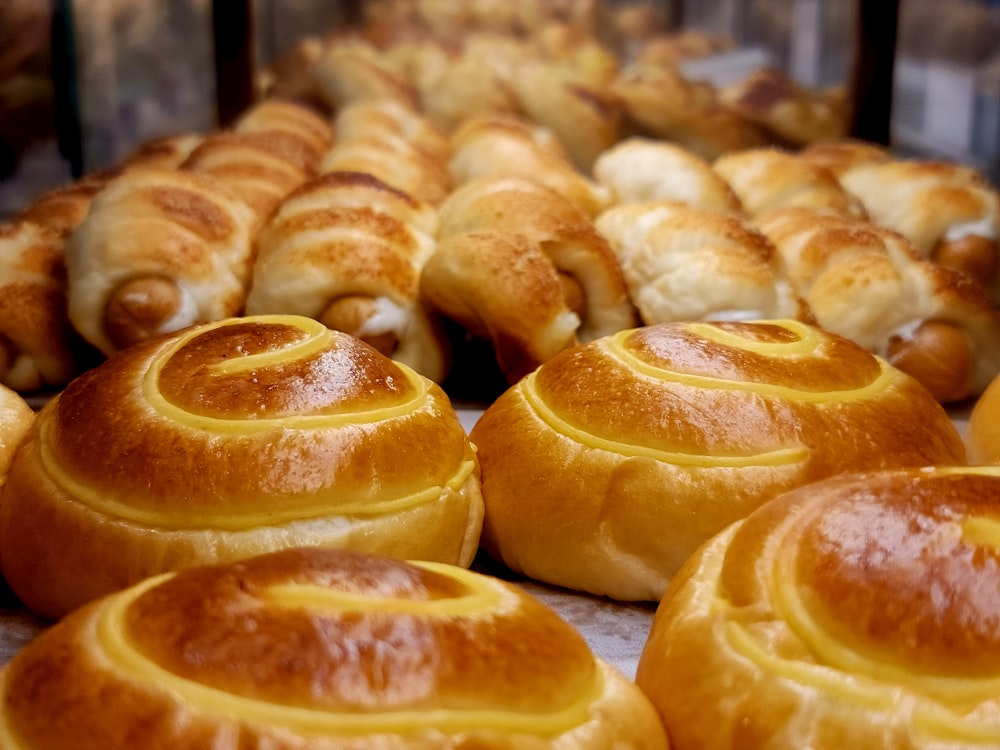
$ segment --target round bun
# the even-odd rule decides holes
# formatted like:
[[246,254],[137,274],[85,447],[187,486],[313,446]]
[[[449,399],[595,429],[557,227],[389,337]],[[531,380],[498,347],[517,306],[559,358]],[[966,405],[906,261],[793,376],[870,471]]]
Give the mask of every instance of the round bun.
[[667,750],[667,741],[653,707],[633,683],[593,655],[583,637],[545,605],[501,580],[440,563],[412,563],[349,551],[312,548],[281,551],[235,563],[198,568],[151,579],[81,608],[34,640],[0,672],[0,745],[21,750],[61,747],[89,750],[189,747],[235,748],[428,750],[462,748],[537,750]]
[[486,508],[483,548],[513,569],[541,581],[624,600],[657,600],[680,565],[705,540],[784,490],[844,471],[965,462],[964,445],[946,412],[918,382],[847,340],[797,321],[666,323],[625,331],[560,353],[506,391],[485,412],[470,434],[478,449]]
[[300,316],[253,316],[208,323],[132,347],[80,376],[43,408],[14,461],[0,506],[0,542],[3,571],[13,591],[37,614],[57,617],[86,601],[161,572],[245,557],[289,546],[347,547],[399,557],[468,565],[476,552],[483,513],[477,459],[457,414],[444,392],[436,384],[352,337]]
[[988,386],[975,402],[971,410],[966,437],[970,463],[977,464],[1000,464],[1000,376],[998,376]]
[[924,749],[997,747],[1000,742],[1000,701],[997,689],[1000,641],[996,624],[1000,617],[997,508],[1000,501],[1000,468],[933,467],[844,475],[790,491],[715,537],[685,564],[661,602],[637,667],[637,682],[658,707],[675,748],[741,747],[777,750],[860,748]]

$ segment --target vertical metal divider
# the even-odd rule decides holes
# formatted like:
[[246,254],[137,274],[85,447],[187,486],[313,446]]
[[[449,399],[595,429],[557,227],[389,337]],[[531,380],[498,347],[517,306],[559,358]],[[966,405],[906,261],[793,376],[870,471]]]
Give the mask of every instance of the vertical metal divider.
[[215,70],[217,123],[219,128],[226,128],[243,113],[253,101],[255,96],[255,60],[252,0],[212,0],[211,16],[214,66]]
[[857,0],[857,18],[854,57],[849,90],[851,107],[848,134],[852,138],[889,146],[891,141],[892,106],[900,0]]

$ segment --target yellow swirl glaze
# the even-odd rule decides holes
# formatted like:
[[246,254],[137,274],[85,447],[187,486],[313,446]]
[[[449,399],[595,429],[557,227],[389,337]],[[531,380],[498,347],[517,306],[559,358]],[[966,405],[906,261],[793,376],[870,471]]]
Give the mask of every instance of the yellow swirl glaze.
[[219,513],[197,512],[188,507],[171,513],[164,509],[147,510],[117,499],[78,481],[64,470],[52,453],[47,433],[50,425],[42,425],[39,447],[41,460],[51,480],[60,486],[67,496],[101,514],[153,528],[170,529],[213,529],[227,531],[238,531],[326,517],[351,515],[368,517],[400,512],[437,501],[446,490],[458,492],[475,469],[475,463],[471,459],[460,462],[455,472],[444,486],[434,485],[409,495],[393,497],[377,501],[353,502],[331,501],[331,496],[319,497],[311,505],[303,502],[293,507],[277,511],[273,509],[254,513],[245,510],[237,514],[228,511]]
[[535,385],[535,374],[531,373],[520,381],[517,385],[526,402],[538,417],[556,433],[587,447],[631,457],[644,457],[671,464],[706,468],[725,467],[775,466],[790,465],[806,461],[809,455],[809,448],[800,444],[775,450],[741,455],[723,455],[717,449],[711,454],[698,454],[663,450],[650,446],[614,440],[596,435],[569,423],[548,406]]
[[[97,614],[97,634],[100,646],[116,673],[170,694],[196,711],[247,725],[280,727],[304,736],[356,736],[370,734],[404,734],[431,728],[447,733],[492,729],[548,737],[568,731],[588,720],[591,703],[603,692],[603,685],[599,670],[589,685],[560,710],[543,714],[517,711],[477,709],[420,709],[365,713],[318,710],[301,706],[281,705],[236,695],[180,677],[148,659],[131,645],[123,627],[125,612],[134,600],[173,574],[168,574],[147,581],[123,594],[107,599]],[[315,586],[307,586],[298,594],[292,592],[294,585],[276,588],[283,601],[323,612],[331,608],[336,612],[396,612],[395,604],[346,596],[343,609],[338,606],[336,592],[315,599]],[[489,599],[503,600],[503,592],[487,590],[492,584],[475,582],[469,575],[465,583],[472,588],[471,596],[435,603],[421,603],[419,615],[427,617],[462,617],[466,608],[485,616]],[[406,611],[415,602],[401,602],[398,611]]]
[[[358,424],[371,424],[409,414],[419,409],[429,398],[430,382],[402,363],[395,363],[414,387],[414,396],[393,405],[342,414],[304,414],[270,418],[264,415],[250,419],[223,418],[193,413],[169,401],[162,395],[157,381],[162,365],[192,339],[204,333],[205,329],[201,327],[186,335],[181,336],[152,360],[142,383],[143,395],[150,409],[166,420],[196,430],[222,435],[244,435],[284,429],[307,430],[322,430]],[[300,328],[310,335],[303,342],[272,351],[264,352],[217,363],[212,368],[224,374],[247,372],[322,352],[332,341],[334,333],[319,322],[304,318],[275,315],[255,318],[261,322]],[[222,325],[241,322],[236,320],[218,323]]]
[[[733,380],[717,377],[672,371],[653,365],[632,353],[623,343],[633,332],[624,331],[607,338],[605,345],[610,352],[631,368],[651,378],[691,387],[716,390],[723,389],[748,391],[763,397],[792,402],[822,404],[826,405],[873,399],[889,387],[900,375],[884,360],[875,356],[880,368],[879,376],[863,387],[829,391],[812,391],[753,380]],[[803,329],[801,337],[795,343],[773,343],[753,341],[706,324],[689,324],[686,329],[724,345],[767,355],[772,358],[802,358],[813,352],[821,342],[815,331],[801,324],[791,325],[792,321],[782,321],[782,325],[797,331],[798,326]]]

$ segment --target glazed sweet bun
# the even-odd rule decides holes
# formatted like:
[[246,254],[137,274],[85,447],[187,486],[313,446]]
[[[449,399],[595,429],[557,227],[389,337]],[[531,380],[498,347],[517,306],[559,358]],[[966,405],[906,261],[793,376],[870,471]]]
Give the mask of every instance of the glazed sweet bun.
[[440,750],[472,747],[493,750],[667,750],[667,739],[651,704],[632,682],[594,655],[582,637],[550,608],[509,583],[457,567],[427,562],[408,562],[343,550],[291,549],[225,565],[210,566],[154,578],[78,610],[37,638],[0,672],[0,744],[9,750],[73,747],[79,750],[131,750],[135,748],[250,748]]
[[996,376],[974,403],[970,413],[966,435],[970,464],[1000,464],[1000,376]]
[[965,463],[963,440],[944,409],[913,379],[845,339],[793,320],[665,323],[626,331],[559,353],[502,394],[484,413],[469,435],[478,449],[486,511],[482,542],[484,550],[514,570],[541,581],[623,600],[658,600],[683,561],[706,540],[786,489],[849,470]]
[[779,750],[861,748],[919,749],[996,747],[1000,742],[1000,709],[996,688],[999,571],[996,565],[1000,468],[939,467],[843,475],[790,491],[713,538],[688,561],[661,601],[637,667],[636,681],[657,706],[675,749],[734,747]]
[[14,460],[0,503],[0,543],[3,571],[12,589],[31,610],[44,617],[58,617],[86,601],[158,573],[296,546],[342,547],[469,566],[476,551],[483,514],[477,458],[453,406],[438,385],[354,338],[299,316],[249,316],[205,324],[135,346],[78,377],[44,407]]

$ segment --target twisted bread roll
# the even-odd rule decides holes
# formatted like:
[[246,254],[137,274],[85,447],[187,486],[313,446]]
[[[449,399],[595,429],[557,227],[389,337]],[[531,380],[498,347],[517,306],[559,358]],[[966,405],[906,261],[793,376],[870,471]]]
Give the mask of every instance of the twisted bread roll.
[[374,100],[393,99],[413,108],[418,106],[418,95],[415,85],[395,69],[390,60],[371,44],[359,38],[349,37],[336,40],[329,44],[312,68],[317,93],[333,112],[353,102]]
[[712,160],[728,152],[762,146],[768,141],[758,128],[722,104],[717,89],[707,82],[689,81],[674,66],[644,65],[635,64],[624,69],[611,89],[622,101],[627,120],[626,126],[641,134],[673,142],[693,152],[704,159]]
[[975,402],[970,413],[966,438],[969,451],[969,459],[972,464],[1000,464],[1000,374],[986,388]]
[[400,561],[339,550],[295,549],[261,556],[239,563],[201,568],[151,579],[72,614],[24,649],[0,673],[0,744],[12,750],[71,746],[80,750],[183,747],[246,748],[441,750],[453,748],[556,750],[667,750],[667,739],[651,704],[632,682],[593,655],[583,638],[546,605],[504,581],[448,565]]
[[812,320],[807,305],[792,289],[782,270],[774,246],[765,236],[739,217],[698,210],[670,201],[651,201],[617,206],[599,215],[595,224],[616,253],[632,300],[645,324],[692,320],[742,320],[788,318]]
[[808,208],[816,212],[831,213],[864,219],[867,214],[860,200],[844,189],[832,173],[812,162],[775,148],[755,148],[722,155],[714,161],[714,169],[732,186],[748,215],[757,216],[780,208],[793,207]]
[[889,361],[921,382],[942,402],[957,401],[981,392],[1000,371],[1000,317],[983,291],[961,273],[924,261],[903,236],[866,222],[799,209],[783,209],[761,217],[757,225],[775,243],[794,288],[806,300],[820,326],[848,338]]
[[362,172],[373,175],[383,182],[432,205],[439,205],[452,189],[452,182],[448,167],[450,144],[446,135],[416,111],[392,100],[358,102],[346,106],[337,114],[334,124],[336,143],[325,154],[320,165],[320,173],[343,172]]
[[110,182],[94,200],[89,214],[72,235],[66,246],[69,318],[82,337],[108,355],[148,337],[178,330],[197,322],[222,319],[242,310],[250,270],[252,233],[256,220],[252,210],[211,176],[187,171],[131,169]]
[[790,491],[715,537],[685,564],[661,602],[639,662],[636,681],[657,706],[675,748],[741,747],[780,750],[854,748],[922,749],[995,747],[1000,741],[1000,719],[996,687],[997,620],[996,509],[1000,496],[1000,471],[941,467],[844,475]]
[[15,222],[29,222],[43,226],[54,231],[62,238],[68,237],[85,218],[94,198],[119,171],[113,170],[108,172],[91,173],[71,183],[45,191],[30,202],[15,218]]
[[433,233],[437,218],[433,208],[365,173],[333,172],[310,181],[284,201],[257,237],[253,281],[246,301],[247,314],[287,313],[312,317],[331,327],[361,338],[386,355],[407,364],[430,379],[441,382],[448,368],[447,348],[436,317],[420,296],[420,273],[434,249]]
[[254,104],[238,119],[233,128],[238,133],[263,133],[271,148],[311,176],[316,172],[323,156],[332,144],[334,136],[330,123],[317,111],[306,105],[274,98],[268,98]]
[[624,600],[658,600],[683,561],[707,539],[786,489],[851,469],[965,463],[964,445],[945,411],[919,383],[846,340],[793,320],[768,322],[660,324],[623,332],[558,354],[499,397],[484,413],[470,433],[481,462],[486,513],[481,546],[513,569],[545,582]]
[[136,167],[166,169],[179,168],[203,140],[203,136],[191,133],[184,133],[176,135],[155,138],[141,144],[123,162],[122,167],[126,169]]
[[839,178],[848,171],[859,166],[887,162],[893,158],[888,150],[881,146],[863,141],[848,139],[840,139],[833,141],[812,143],[799,151],[799,157],[825,168]]
[[452,193],[440,209],[439,246],[424,267],[420,281],[422,291],[433,306],[477,336],[492,341],[500,368],[512,383],[563,348],[632,327],[637,320],[613,252],[588,217],[568,200],[541,184],[518,178],[484,178],[467,183]]
[[0,224],[0,383],[23,393],[64,385],[78,372],[81,365],[77,342],[68,321],[66,306],[66,272],[62,238],[54,231],[27,221]]
[[17,392],[12,389],[0,384],[0,489],[5,484],[8,472],[15,452],[29,430],[35,418],[35,414],[24,399]]
[[91,599],[157,573],[294,546],[342,547],[468,566],[476,551],[483,513],[477,459],[457,415],[441,388],[405,366],[385,358],[357,339],[298,316],[256,316],[209,323],[133,347],[80,376],[42,409],[12,467],[0,506],[0,543],[3,571],[13,591],[37,614],[54,618]]
[[533,125],[513,117],[495,115],[471,118],[452,137],[453,153],[449,168],[456,187],[478,178],[493,177],[519,177],[536,181],[564,196],[591,218],[610,206],[612,199],[611,190],[577,171],[565,149],[548,129]]
[[756,69],[740,81],[720,89],[720,100],[728,107],[774,136],[778,141],[794,147],[801,147],[816,142],[838,140],[846,137],[849,123],[845,90],[841,87],[813,90],[802,86],[780,69],[767,67]]
[[640,203],[656,200],[668,200],[680,202],[699,210],[730,214],[742,214],[742,206],[731,186],[703,159],[692,152],[674,144],[633,135],[601,153],[594,164],[593,173],[596,180],[612,189],[617,203]]
[[183,164],[184,169],[210,175],[253,210],[259,224],[264,222],[282,200],[308,178],[309,174],[302,166],[287,158],[280,141],[275,141],[271,134],[262,132],[254,133],[220,131],[207,136]]
[[892,160],[888,162],[858,166],[843,173],[839,179],[846,189],[860,198],[874,222],[899,232],[908,238],[923,256],[943,265],[962,270],[989,290],[994,300],[1000,299],[1000,192],[990,186],[980,172],[962,165],[934,162]]

